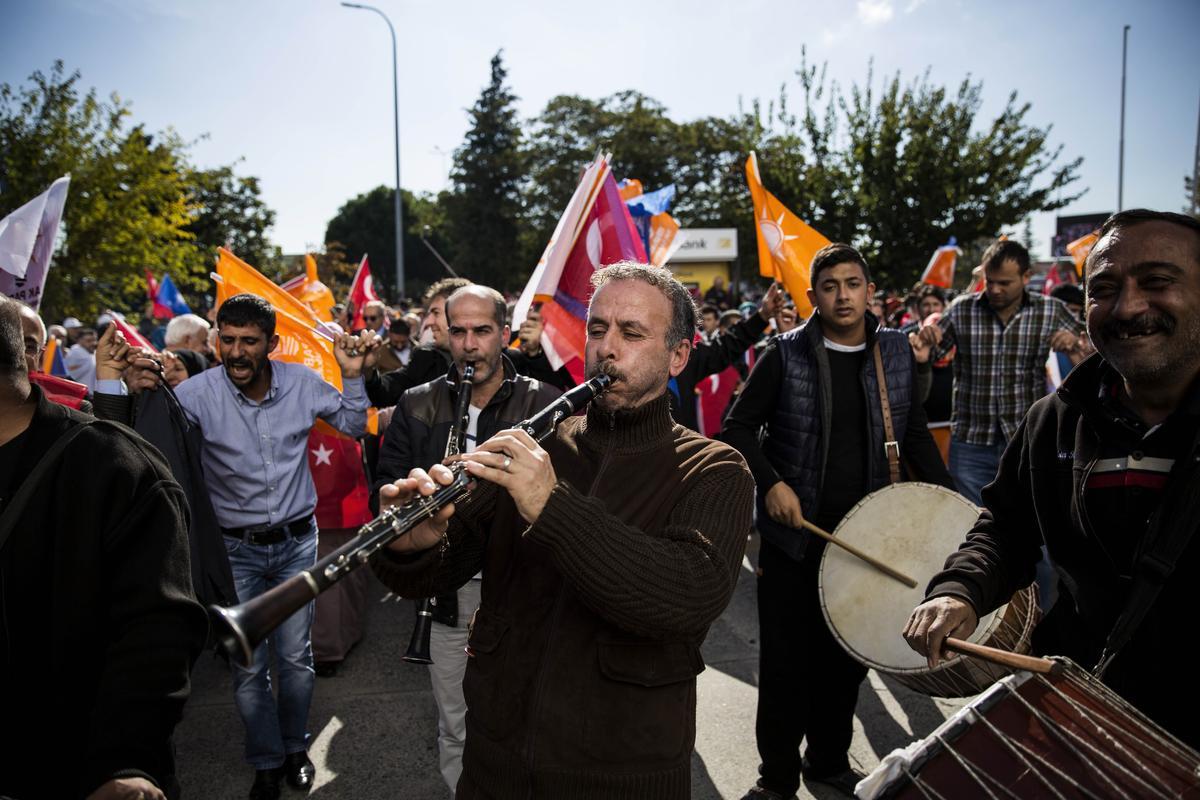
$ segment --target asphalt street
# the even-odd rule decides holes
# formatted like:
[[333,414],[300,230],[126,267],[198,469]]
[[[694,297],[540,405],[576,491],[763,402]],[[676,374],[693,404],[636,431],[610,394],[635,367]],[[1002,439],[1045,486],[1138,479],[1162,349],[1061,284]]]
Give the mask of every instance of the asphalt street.
[[[450,796],[436,768],[436,712],[426,669],[399,660],[409,641],[413,615],[411,602],[395,598],[373,579],[366,635],[334,677],[317,679],[309,729],[313,737],[309,753],[318,770],[312,797],[394,800],[442,800]],[[703,649],[707,668],[698,678],[697,742],[693,758],[693,796],[695,800],[738,799],[756,781],[758,761],[754,733],[758,655],[753,563],[756,553],[756,536],[750,546],[732,603],[711,630]],[[243,730],[233,702],[230,676],[223,662],[206,652],[195,669],[193,693],[175,737],[184,798],[245,798],[254,773],[242,760]],[[851,760],[861,771],[870,771],[885,754],[929,733],[964,701],[926,698],[872,671],[860,691]],[[801,798],[834,798],[840,796],[821,785],[805,786],[800,791]],[[284,785],[284,798],[301,798],[301,793]]]

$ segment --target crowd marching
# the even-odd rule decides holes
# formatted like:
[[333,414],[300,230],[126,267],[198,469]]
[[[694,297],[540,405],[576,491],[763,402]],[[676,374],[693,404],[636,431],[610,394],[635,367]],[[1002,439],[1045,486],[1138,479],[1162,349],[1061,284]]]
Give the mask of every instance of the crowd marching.
[[[1185,628],[1200,545],[1187,546],[1200,514],[1200,222],[1169,212],[1125,211],[1104,222],[1078,284],[1033,289],[1030,253],[1017,241],[997,240],[980,259],[980,288],[955,293],[926,283],[901,293],[877,291],[868,262],[849,244],[827,244],[810,261],[806,297],[790,297],[779,283],[713,284],[701,297],[662,268],[622,260],[592,273],[580,375],[549,349],[537,303],[513,321],[514,299],[464,278],[437,281],[418,300],[334,306],[326,330],[332,376],[277,356],[286,313],[255,291],[232,294],[203,316],[52,320],[9,298],[0,299],[0,700],[10,727],[0,797],[203,798],[176,779],[172,733],[186,707],[191,667],[212,639],[204,606],[237,606],[283,583],[353,539],[359,524],[469,475],[475,487],[452,505],[444,505],[278,626],[230,669],[251,799],[313,786],[308,714],[317,678],[334,675],[362,635],[371,573],[396,594],[417,601],[439,724],[431,731],[448,794],[462,798],[688,798],[702,641],[731,598],[749,536],[762,537],[756,566],[760,655],[756,733],[761,775],[744,800],[791,799],[806,778],[851,795],[862,778],[847,759],[858,692],[868,668],[844,649],[822,612],[818,567],[830,532],[869,494],[897,482],[921,481],[959,492],[982,510],[956,552],[928,554],[940,565],[904,628],[893,631],[935,666],[949,656],[947,637],[968,638],[982,617],[1034,582],[1042,615],[1032,650],[1074,659],[1187,746],[1200,747],[1192,689],[1163,679],[1158,657]],[[595,400],[540,441],[520,424],[580,384],[603,375]],[[351,448],[342,489],[314,484],[313,471],[334,452],[312,437]],[[367,512],[326,522],[321,504],[339,501],[357,491]]]

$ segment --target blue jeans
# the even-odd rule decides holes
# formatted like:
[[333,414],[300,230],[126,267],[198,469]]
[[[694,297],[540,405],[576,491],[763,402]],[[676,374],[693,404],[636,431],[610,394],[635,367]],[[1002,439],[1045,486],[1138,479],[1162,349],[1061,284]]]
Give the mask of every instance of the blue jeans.
[[950,446],[949,463],[948,468],[957,485],[958,491],[977,506],[982,506],[981,493],[982,487],[993,481],[997,473],[1001,457],[1005,448],[1003,443],[992,445],[974,445],[952,438]]
[[[285,755],[306,750],[308,742],[307,721],[314,685],[314,673],[310,634],[314,604],[310,602],[276,629],[269,638],[278,662],[278,704],[272,692],[269,667],[268,642],[264,641],[255,650],[252,664],[246,668],[233,664],[235,701],[246,731],[245,758],[257,771],[282,766]],[[309,534],[270,545],[254,545],[229,537],[224,539],[240,603],[244,602],[312,566],[316,562],[317,530],[314,520]]]

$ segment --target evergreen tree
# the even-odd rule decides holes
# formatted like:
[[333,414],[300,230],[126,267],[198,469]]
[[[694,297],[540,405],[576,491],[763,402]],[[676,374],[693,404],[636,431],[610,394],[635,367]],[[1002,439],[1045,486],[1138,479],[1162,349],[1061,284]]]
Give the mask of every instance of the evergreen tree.
[[451,178],[453,190],[445,196],[446,230],[455,269],[463,276],[498,289],[519,289],[535,265],[522,260],[518,247],[518,235],[522,210],[520,190],[525,171],[520,145],[520,128],[515,107],[516,97],[505,84],[506,74],[499,51],[491,60],[491,80],[469,112],[471,125],[463,145],[456,150]]

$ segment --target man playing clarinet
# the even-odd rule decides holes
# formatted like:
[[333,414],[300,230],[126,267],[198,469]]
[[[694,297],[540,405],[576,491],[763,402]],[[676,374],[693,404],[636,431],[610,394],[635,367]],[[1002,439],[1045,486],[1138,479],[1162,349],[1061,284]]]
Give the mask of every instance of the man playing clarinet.
[[[603,372],[615,380],[583,415],[566,419],[542,446],[521,430],[505,430],[480,445],[463,463],[478,484],[466,498],[397,540],[372,563],[383,583],[408,596],[437,595],[462,585],[482,568],[482,600],[471,630],[464,691],[467,703],[467,738],[458,798],[688,798],[695,729],[695,677],[703,667],[699,647],[731,596],[751,523],[754,484],[742,459],[734,450],[682,428],[670,419],[667,383],[686,365],[696,328],[695,306],[687,290],[664,269],[625,262],[596,271],[587,321],[586,366],[589,376]],[[380,491],[385,507],[451,482],[451,471],[437,465],[427,472],[418,468]]]
[[[468,453],[480,442],[527,419],[560,395],[559,389],[516,374],[512,362],[502,353],[509,338],[505,300],[498,291],[481,285],[468,285],[454,291],[444,303],[449,348],[453,361],[447,375],[403,392],[383,440],[379,462],[380,486],[408,475],[415,468],[427,469],[441,462],[449,451]],[[435,598],[430,608],[433,617],[430,635],[430,679],[438,711],[439,768],[452,793],[462,770],[462,753],[466,732],[466,708],[461,685],[466,664],[467,624],[479,603],[481,577],[477,574],[456,590],[452,587]],[[459,400],[464,391],[469,397],[466,425],[457,417]],[[468,365],[474,370],[471,385],[465,388],[459,379]],[[448,448],[449,439],[455,439],[454,447]]]

